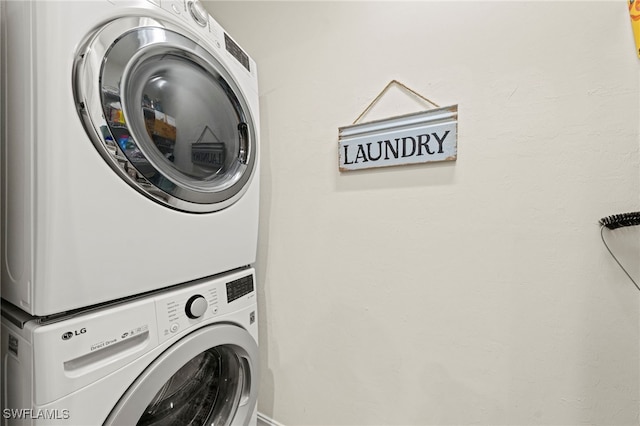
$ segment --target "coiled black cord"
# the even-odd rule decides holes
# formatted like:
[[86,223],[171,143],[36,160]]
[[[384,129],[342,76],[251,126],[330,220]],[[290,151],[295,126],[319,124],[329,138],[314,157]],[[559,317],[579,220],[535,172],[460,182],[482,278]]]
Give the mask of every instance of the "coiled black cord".
[[616,229],[622,227],[640,225],[640,212],[631,212],[629,213],[625,213],[613,215],[600,219],[599,223],[603,226],[611,230]]
[[601,238],[605,246],[612,257],[625,273],[639,291],[640,291],[640,287],[634,279],[620,262],[609,247],[604,237],[604,229],[607,228],[611,230],[617,229],[623,227],[640,225],[640,212],[632,212],[613,215],[600,219],[601,231]]

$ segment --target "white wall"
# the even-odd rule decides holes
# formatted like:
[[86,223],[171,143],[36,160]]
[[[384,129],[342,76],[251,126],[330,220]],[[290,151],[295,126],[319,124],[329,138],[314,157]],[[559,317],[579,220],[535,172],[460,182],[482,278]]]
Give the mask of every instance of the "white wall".
[[[625,1],[603,2],[207,2],[207,8],[258,63],[260,75],[263,183],[259,261],[262,366],[259,411],[286,425],[572,425],[591,424],[628,425],[639,424],[639,293],[610,257],[600,240],[598,219],[609,214],[639,209],[639,70]],[[441,105],[459,104],[458,161],[339,174],[337,164],[337,127],[350,124],[391,79],[397,79]],[[640,234],[630,228],[608,235],[613,247],[639,279]],[[404,113],[427,107],[394,88],[366,120]]]

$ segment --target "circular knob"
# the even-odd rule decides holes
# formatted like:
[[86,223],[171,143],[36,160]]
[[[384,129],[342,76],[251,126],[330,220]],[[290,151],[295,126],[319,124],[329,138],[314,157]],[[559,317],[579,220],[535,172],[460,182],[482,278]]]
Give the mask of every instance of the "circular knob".
[[201,295],[194,295],[188,299],[186,304],[185,309],[186,314],[189,318],[194,319],[201,317],[206,311],[208,307],[208,304],[205,298]]
[[205,27],[208,21],[208,13],[199,0],[195,0],[189,3],[189,10],[191,15],[198,25]]

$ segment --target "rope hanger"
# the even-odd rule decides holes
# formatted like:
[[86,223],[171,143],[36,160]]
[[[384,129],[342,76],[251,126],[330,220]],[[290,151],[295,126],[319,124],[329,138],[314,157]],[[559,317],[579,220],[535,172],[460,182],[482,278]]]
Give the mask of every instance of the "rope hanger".
[[440,106],[417,92],[398,81],[394,79],[389,82],[385,87],[378,95],[365,109],[356,119],[352,124],[357,124],[361,119],[378,101],[393,84],[399,85],[400,86],[414,95],[434,106],[439,108]]

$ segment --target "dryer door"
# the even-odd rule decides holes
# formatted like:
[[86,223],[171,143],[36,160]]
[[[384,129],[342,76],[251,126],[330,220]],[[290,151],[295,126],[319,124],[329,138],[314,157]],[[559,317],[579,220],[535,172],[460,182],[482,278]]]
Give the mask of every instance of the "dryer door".
[[116,172],[133,187],[153,200],[170,207],[189,212],[211,212],[227,207],[241,197],[253,175],[257,154],[256,131],[250,107],[241,89],[231,74],[213,53],[215,48],[189,38],[169,23],[154,19],[129,17],[115,20],[96,31],[82,46],[75,65],[75,94],[79,112],[85,126],[98,150]]
[[257,390],[258,347],[254,340],[245,330],[235,326],[223,324],[203,328],[194,332],[173,345],[152,363],[136,380],[120,400],[107,419],[104,425],[167,425],[248,425],[256,406]]

